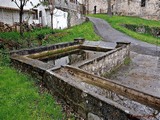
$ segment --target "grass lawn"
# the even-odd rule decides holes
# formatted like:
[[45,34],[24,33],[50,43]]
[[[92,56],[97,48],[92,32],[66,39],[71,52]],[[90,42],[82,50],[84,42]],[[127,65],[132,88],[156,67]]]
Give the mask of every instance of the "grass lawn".
[[141,25],[144,25],[152,27],[160,27],[160,22],[158,21],[151,20],[147,20],[140,18],[136,17],[120,16],[114,16],[110,17],[105,14],[97,14],[95,15],[90,15],[90,16],[99,18],[104,19],[104,20],[109,22],[112,27],[124,33],[125,33],[130,36],[139,40],[153,44],[160,45],[160,38],[157,38],[147,34],[143,34],[137,33],[126,28],[120,25],[125,24]]
[[[65,42],[73,41],[74,37],[75,38],[81,37],[84,38],[88,40],[92,40],[94,41],[102,39],[97,35],[95,33],[93,28],[93,24],[90,22],[86,22],[80,25],[75,26],[68,29],[60,30],[53,30],[49,28],[36,29],[30,32],[24,33],[24,37],[22,38],[20,38],[20,36],[18,32],[10,32],[0,33],[0,39],[4,39],[8,41],[13,40],[11,41],[19,42],[22,46],[23,48],[26,47],[28,39],[29,40],[30,40],[32,44],[33,48],[34,46],[38,46],[38,39],[43,39],[43,40],[42,45],[47,45],[56,43]],[[46,38],[44,39],[42,38]]]
[[[40,93],[39,94],[39,89],[36,85],[36,80],[30,77],[19,72],[13,68],[9,68],[9,58],[6,54],[1,54],[8,50],[0,50],[0,120],[54,120],[62,120],[66,118],[67,120],[65,113],[62,113],[62,108],[58,105],[56,103],[52,96],[47,93],[48,92]],[[87,22],[82,24],[68,29],[62,30],[53,30],[46,28],[33,30],[32,32],[26,33],[24,35],[24,39],[20,39],[20,38],[19,34],[15,32],[1,33],[0,34],[0,38],[10,41],[10,40],[14,41],[18,41],[19,43],[23,43],[27,42],[24,40],[29,39],[33,40],[39,37],[43,37],[48,35],[47,39],[43,41],[43,45],[51,44],[55,43],[72,41],[75,38],[79,37],[83,37],[89,40],[97,40],[102,39],[94,33],[94,31],[93,26],[91,22]],[[36,42],[34,42],[32,40],[32,44],[36,46]],[[72,117],[74,116],[69,116],[70,120],[75,118]]]
[[62,120],[64,116],[62,112],[62,110],[60,106],[56,104],[51,95],[49,95],[46,91],[42,94],[39,93],[39,90],[37,86],[35,86],[35,80],[28,76],[16,71],[15,69],[4,66],[2,67],[1,65],[0,70],[0,119],[3,120],[48,120],[52,119],[57,120]]

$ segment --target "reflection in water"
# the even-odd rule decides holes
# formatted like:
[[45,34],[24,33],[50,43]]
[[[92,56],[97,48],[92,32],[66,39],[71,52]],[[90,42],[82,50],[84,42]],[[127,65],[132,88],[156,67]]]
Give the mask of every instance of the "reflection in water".
[[84,50],[77,50],[73,52],[68,52],[57,55],[50,57],[42,59],[40,59],[41,61],[52,64],[56,66],[67,65],[69,65],[84,61],[85,60],[91,59],[99,56],[103,54],[103,52],[99,52]]

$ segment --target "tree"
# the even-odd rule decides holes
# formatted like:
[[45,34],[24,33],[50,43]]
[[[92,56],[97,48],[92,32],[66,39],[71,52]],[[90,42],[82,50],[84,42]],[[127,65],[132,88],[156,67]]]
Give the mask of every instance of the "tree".
[[111,4],[111,0],[108,0],[108,7],[107,14],[110,16],[112,16]]
[[22,22],[23,18],[22,20],[24,12],[24,7],[27,3],[29,0],[10,0],[16,4],[20,11],[19,12],[19,16],[20,30],[20,35],[23,36],[23,29]]
[[51,18],[51,26],[53,30],[53,15],[55,7],[55,0],[49,0],[49,7]]
[[43,3],[42,1],[43,5],[48,6],[50,12],[51,20],[51,27],[53,30],[53,18],[55,6],[55,0],[45,0]]

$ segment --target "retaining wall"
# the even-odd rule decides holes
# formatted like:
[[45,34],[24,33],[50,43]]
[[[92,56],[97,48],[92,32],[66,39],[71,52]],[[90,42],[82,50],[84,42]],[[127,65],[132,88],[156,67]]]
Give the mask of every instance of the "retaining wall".
[[120,47],[115,49],[108,52],[104,55],[93,60],[87,62],[80,66],[78,67],[86,71],[99,76],[103,74],[109,73],[116,69],[121,65],[124,63],[125,59],[129,57],[130,51],[130,44],[125,44],[127,45],[124,45]]
[[44,78],[44,82],[45,82],[48,88],[52,93],[65,101],[72,107],[75,112],[79,114],[86,120],[136,120],[138,119],[132,116],[134,116],[134,112],[129,110],[128,109],[109,99],[108,99],[101,95],[99,95],[87,89],[79,83],[76,82],[74,82],[78,80],[73,80],[61,77],[61,76],[51,71],[47,71],[45,74]]
[[81,43],[81,41],[77,41],[79,40],[73,42],[61,43],[52,45],[43,47],[39,47],[30,49],[26,49],[14,51],[10,52],[11,58],[11,64],[16,68],[26,73],[28,73],[32,75],[32,76],[37,78],[41,80],[43,80],[43,76],[46,70],[50,69],[51,68],[55,67],[55,66],[51,64],[47,64],[41,61],[34,59],[28,58],[30,57],[26,57],[23,55],[27,55],[36,53],[45,51],[50,50],[58,49],[59,48],[63,48],[65,47],[77,45]]

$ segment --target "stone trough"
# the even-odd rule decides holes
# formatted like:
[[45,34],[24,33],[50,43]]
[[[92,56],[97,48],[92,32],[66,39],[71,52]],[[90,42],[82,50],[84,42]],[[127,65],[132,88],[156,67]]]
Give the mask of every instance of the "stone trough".
[[45,47],[41,47],[32,49],[28,49],[16,51],[11,52],[11,59],[13,66],[43,81],[48,89],[50,90],[53,95],[57,95],[59,99],[63,100],[72,107],[75,112],[81,115],[84,119],[93,120],[102,120],[100,119],[109,120],[129,120],[142,119],[138,116],[141,116],[146,113],[141,113],[136,110],[131,109],[132,105],[125,105],[122,99],[126,99],[129,101],[135,101],[134,105],[146,107],[146,109],[151,109],[151,112],[155,110],[160,110],[160,98],[134,89],[123,85],[119,82],[117,82],[101,77],[101,75],[111,72],[121,66],[124,62],[130,55],[130,43],[118,43],[94,42],[84,41],[84,39],[75,39],[75,42],[63,43],[57,44]]

